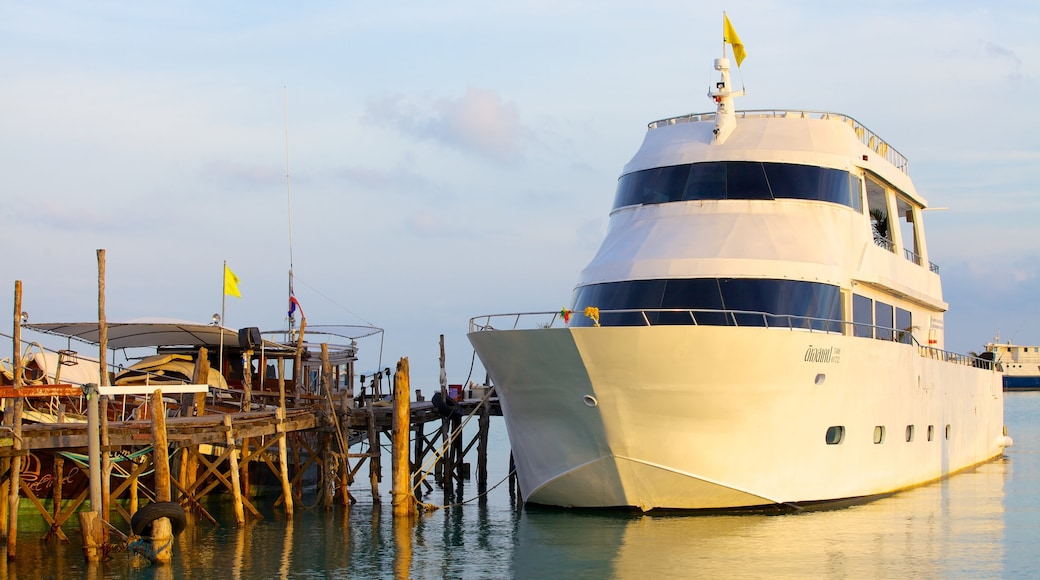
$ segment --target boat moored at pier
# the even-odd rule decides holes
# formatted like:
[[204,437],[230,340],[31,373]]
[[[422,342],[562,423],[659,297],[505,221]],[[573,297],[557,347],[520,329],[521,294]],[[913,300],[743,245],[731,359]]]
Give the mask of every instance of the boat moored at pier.
[[530,503],[569,507],[624,507],[640,509],[734,509],[808,505],[868,499],[936,480],[1000,456],[1011,441],[1004,431],[1002,378],[990,361],[944,350],[944,302],[938,267],[930,261],[923,224],[926,202],[911,183],[906,158],[860,122],[846,114],[799,110],[735,111],[728,58],[714,61],[721,80],[708,92],[717,109],[650,122],[642,145],[620,175],[605,240],[579,278],[570,305],[562,311],[478,316],[471,319],[468,337],[492,379],[502,407],[524,499]]

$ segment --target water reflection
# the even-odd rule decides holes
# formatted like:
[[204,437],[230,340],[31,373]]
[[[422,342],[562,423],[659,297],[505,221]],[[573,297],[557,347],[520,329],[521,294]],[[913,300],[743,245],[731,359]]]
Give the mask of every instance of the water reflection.
[[1016,439],[1007,459],[989,463],[947,480],[848,509],[779,515],[659,516],[530,509],[514,512],[504,485],[483,501],[421,515],[410,522],[394,522],[390,512],[362,496],[350,511],[300,507],[291,522],[279,511],[269,507],[263,517],[237,527],[230,506],[207,506],[221,525],[196,518],[176,541],[173,566],[161,570],[117,552],[109,562],[89,567],[83,560],[78,529],[66,528],[71,542],[39,542],[46,528],[41,519],[26,519],[20,530],[17,562],[0,561],[0,578],[213,578],[516,578],[791,577],[837,578],[884,577],[970,578],[1033,575],[1040,566],[1035,523],[1040,499],[1040,394],[1024,416],[1009,408],[1009,431]]
[[839,510],[807,512],[779,515],[661,516],[624,516],[594,513],[565,513],[527,510],[520,519],[512,567],[515,575],[529,578],[550,575],[629,578],[654,576],[759,577],[986,577],[1001,576],[1004,556],[1004,481],[1007,466],[1003,459],[938,483],[870,503]]

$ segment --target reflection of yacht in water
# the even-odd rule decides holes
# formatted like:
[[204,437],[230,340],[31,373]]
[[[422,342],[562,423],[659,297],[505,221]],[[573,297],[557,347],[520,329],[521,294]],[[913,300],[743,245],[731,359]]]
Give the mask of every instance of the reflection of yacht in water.
[[1003,373],[1003,387],[1005,391],[1035,391],[1040,390],[1040,346],[1024,346],[1010,343],[1010,341],[1002,344],[995,341],[986,345],[986,350],[981,356],[994,361]]
[[709,92],[717,110],[651,122],[643,143],[619,179],[606,239],[581,275],[569,308],[557,313],[494,315],[473,318],[469,337],[497,387],[522,488],[528,502],[561,506],[702,509],[814,503],[876,496],[928,482],[999,456],[1010,441],[1003,432],[1003,396],[999,375],[987,361],[944,351],[944,312],[938,267],[929,262],[922,219],[925,202],[910,182],[907,159],[848,115],[805,111],[734,111],[728,58],[714,61],[722,80]]

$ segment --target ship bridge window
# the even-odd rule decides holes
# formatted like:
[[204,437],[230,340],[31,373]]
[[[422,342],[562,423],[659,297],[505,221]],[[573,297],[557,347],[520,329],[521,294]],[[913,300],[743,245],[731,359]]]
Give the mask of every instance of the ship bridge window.
[[622,176],[619,180],[613,207],[617,208],[631,205],[650,204],[695,200],[751,199],[763,200],[784,199],[802,199],[838,203],[862,212],[861,180],[847,171],[837,169],[795,164],[732,161],[728,162],[709,162],[647,169]]
[[[819,283],[790,280],[715,278],[639,280],[589,285],[576,289],[571,309],[581,313],[588,305],[599,308],[601,326],[666,325],[760,326],[796,328],[841,332],[841,296],[838,286]],[[591,326],[594,322],[584,317],[575,317],[569,326]]]
[[893,307],[880,301],[875,301],[875,319],[876,331],[875,338],[882,340],[893,340],[893,331],[894,311]]

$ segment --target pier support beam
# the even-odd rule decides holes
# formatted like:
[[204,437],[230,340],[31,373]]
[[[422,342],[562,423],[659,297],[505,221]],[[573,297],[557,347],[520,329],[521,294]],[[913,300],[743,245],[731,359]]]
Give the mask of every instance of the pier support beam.
[[411,517],[417,514],[415,497],[412,491],[412,482],[408,448],[410,428],[410,383],[408,358],[401,358],[397,365],[393,388],[394,410],[392,425],[392,504],[394,517]]

